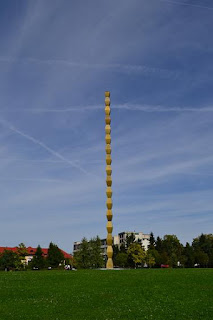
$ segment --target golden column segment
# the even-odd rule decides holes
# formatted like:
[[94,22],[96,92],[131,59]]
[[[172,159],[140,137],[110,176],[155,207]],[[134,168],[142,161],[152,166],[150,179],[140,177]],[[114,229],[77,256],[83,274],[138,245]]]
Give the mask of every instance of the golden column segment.
[[107,233],[107,261],[106,268],[108,269],[112,269],[113,267],[113,259],[112,261],[113,251],[112,247],[113,241],[112,232],[113,228],[112,223],[112,187],[111,189],[112,184],[112,180],[111,173],[112,175],[111,162],[112,162],[111,157],[111,130],[110,123],[111,125],[110,110],[110,92],[106,91],[105,94],[105,121],[106,125],[105,127],[106,155],[106,184],[107,186],[106,191],[107,201],[106,199],[107,212],[106,217],[107,215],[107,227],[106,225]]

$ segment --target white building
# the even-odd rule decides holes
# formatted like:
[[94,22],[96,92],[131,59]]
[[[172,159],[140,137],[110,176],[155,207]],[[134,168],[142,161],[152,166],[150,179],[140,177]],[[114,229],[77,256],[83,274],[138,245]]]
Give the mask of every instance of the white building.
[[[122,232],[117,235],[113,236],[113,245],[117,245],[120,250],[121,244],[125,245],[127,237],[133,234],[135,238],[135,242],[140,242],[141,246],[146,250],[148,250],[148,248],[150,241],[150,234],[145,234],[142,232],[129,231],[126,231]],[[106,258],[106,254],[107,248],[106,239],[101,239],[101,246],[104,258],[105,256]],[[80,250],[81,243],[80,241],[76,241],[75,243],[74,241],[73,252],[74,253]]]
[[146,250],[148,250],[148,247],[150,243],[150,234],[144,234],[143,232],[139,232],[125,231],[127,232],[122,232],[117,235],[119,236],[114,237],[115,239],[114,244],[118,245],[119,249],[122,244],[124,244],[125,245],[127,237],[132,235],[133,234],[135,238],[135,242],[140,242],[142,247]]
[[73,250],[73,254],[76,252],[78,252],[80,248],[81,244],[81,242],[80,241],[76,241],[75,243],[74,241]]

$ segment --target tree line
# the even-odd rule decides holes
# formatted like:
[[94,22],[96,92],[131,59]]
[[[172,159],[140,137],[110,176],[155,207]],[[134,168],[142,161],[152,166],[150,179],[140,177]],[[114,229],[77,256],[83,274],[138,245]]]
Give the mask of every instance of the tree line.
[[44,257],[42,250],[39,244],[34,255],[31,261],[30,261],[27,266],[26,262],[25,257],[29,255],[26,246],[22,243],[18,245],[16,252],[7,249],[3,251],[0,255],[0,270],[13,270],[36,269],[43,269],[49,267],[53,268],[57,268],[63,263],[65,259],[63,254],[56,244],[51,242],[49,245],[47,257]]
[[83,269],[100,268],[104,267],[105,263],[103,258],[101,246],[101,241],[99,237],[98,236],[94,238],[92,238],[88,241],[85,237],[82,239],[79,251],[75,252],[74,255],[74,265],[78,268]]
[[[150,238],[150,243],[147,251],[145,250],[141,244],[140,240],[136,240],[133,233],[127,236],[125,242],[119,246],[117,245],[113,245],[113,260],[116,267],[128,268],[147,267],[153,267],[158,268],[163,266],[166,267],[184,267],[188,268],[195,267],[213,267],[213,234],[202,234],[194,239],[191,245],[187,242],[185,246],[179,240],[176,235],[166,235],[162,238],[158,236],[155,240],[154,234],[151,231]],[[74,254],[74,262],[77,267],[85,269],[92,268],[100,268],[105,266],[104,256],[101,247],[101,241],[98,236],[89,241],[85,238],[82,239],[81,245],[79,251]]]
[[156,239],[151,231],[150,238],[150,243],[147,251],[144,250],[140,243],[135,240],[134,234],[127,236],[125,243],[121,245],[119,250],[118,246],[114,246],[114,260],[116,265],[123,267],[134,267],[141,265],[151,267],[159,267],[163,266],[176,267],[213,267],[213,234],[202,234],[194,239],[191,245],[187,242],[185,246],[179,240],[176,235],[166,235],[162,238],[158,236]]

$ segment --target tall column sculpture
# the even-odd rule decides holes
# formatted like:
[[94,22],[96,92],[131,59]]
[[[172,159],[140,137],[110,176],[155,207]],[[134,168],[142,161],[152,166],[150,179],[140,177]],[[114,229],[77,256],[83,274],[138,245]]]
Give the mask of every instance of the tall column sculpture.
[[110,92],[106,90],[105,95],[105,124],[106,124],[105,128],[106,154],[106,186],[107,184],[106,193],[107,198],[106,202],[107,210],[106,216],[107,218],[107,227],[106,225],[107,233],[107,240],[106,238],[107,246],[107,261],[106,268],[108,269],[112,269],[113,267],[113,262],[112,258],[113,254],[113,250],[112,246],[113,242],[112,232],[113,228],[112,223],[112,187],[111,189],[112,183],[112,176],[111,178],[112,170],[111,165],[112,161],[111,156],[111,128],[110,123],[111,125],[110,108]]

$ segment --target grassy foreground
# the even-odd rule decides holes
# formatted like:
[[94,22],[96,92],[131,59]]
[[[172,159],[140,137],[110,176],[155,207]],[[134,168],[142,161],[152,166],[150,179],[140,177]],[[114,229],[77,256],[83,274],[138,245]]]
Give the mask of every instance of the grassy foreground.
[[174,319],[201,319],[208,320],[213,319],[213,269],[191,269],[169,270],[154,269],[150,270],[134,270],[112,271],[91,270],[74,272],[68,271],[39,271],[17,272],[0,272],[0,320],[24,319],[31,320],[38,319],[43,320],[98,319],[104,320],[149,319],[165,320]]

